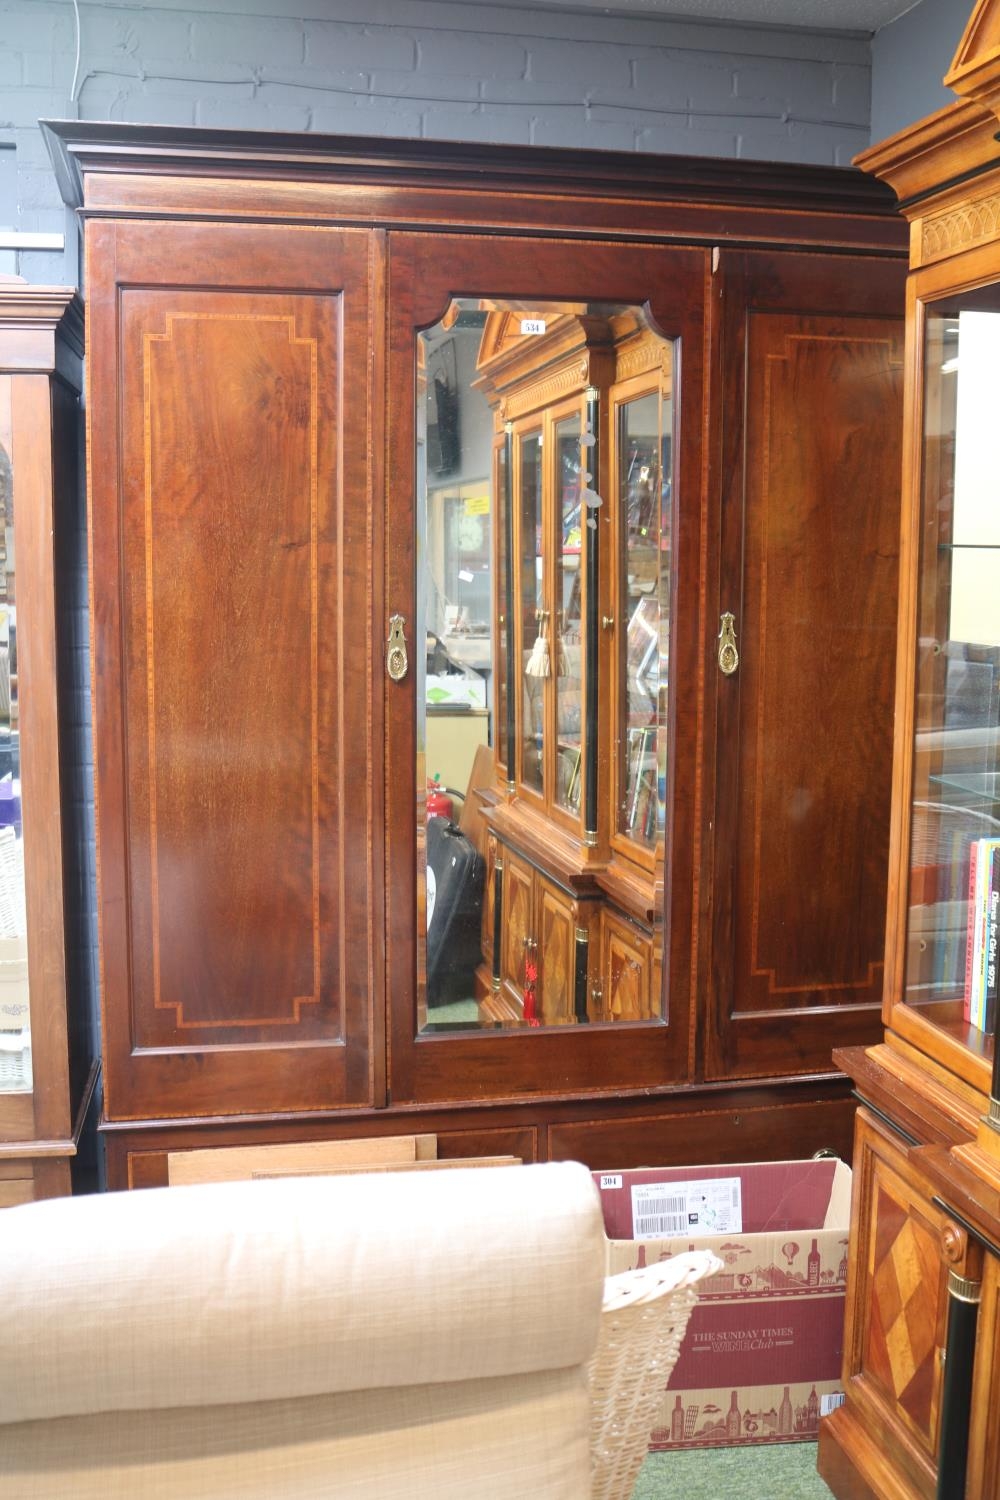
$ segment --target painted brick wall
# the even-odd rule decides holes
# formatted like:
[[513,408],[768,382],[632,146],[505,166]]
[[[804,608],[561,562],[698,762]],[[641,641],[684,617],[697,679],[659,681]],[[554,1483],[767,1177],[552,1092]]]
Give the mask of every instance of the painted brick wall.
[[[870,59],[867,38],[476,5],[432,0],[216,0],[203,7],[171,0],[143,6],[81,0],[80,64],[73,93],[76,37],[72,0],[0,0],[0,228],[71,232],[36,124],[39,116],[84,118],[622,149],[846,165],[869,141]],[[0,254],[0,270],[16,270],[34,281],[71,281],[76,271],[75,239],[64,255],[41,251]]]
[[954,101],[955,95],[944,87],[943,81],[971,13],[971,0],[924,0],[877,33],[872,42],[872,80],[871,131],[873,143],[892,135],[926,115]]

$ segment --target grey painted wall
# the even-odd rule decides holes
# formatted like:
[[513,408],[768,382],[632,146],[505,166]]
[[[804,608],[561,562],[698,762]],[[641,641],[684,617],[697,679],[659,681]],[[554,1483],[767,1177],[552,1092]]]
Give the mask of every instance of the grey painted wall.
[[[67,223],[36,123],[40,116],[84,118],[622,149],[846,165],[869,139],[870,67],[868,39],[862,37],[470,5],[451,0],[214,0],[204,6],[161,0],[154,6],[81,0],[80,68],[72,100],[76,41],[72,0],[0,0],[0,227],[63,232]],[[64,256],[36,251],[0,259],[0,271],[16,269],[31,280],[73,281],[76,269],[75,248]]]
[[955,95],[943,87],[942,78],[948,70],[972,10],[972,0],[924,0],[874,36],[872,43],[871,140],[877,142],[903,129],[908,125],[954,101]]

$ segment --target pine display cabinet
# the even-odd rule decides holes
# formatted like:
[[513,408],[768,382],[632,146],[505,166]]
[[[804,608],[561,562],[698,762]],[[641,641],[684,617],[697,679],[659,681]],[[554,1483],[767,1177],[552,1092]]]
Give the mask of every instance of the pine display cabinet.
[[1000,901],[1000,648],[1000,520],[992,446],[996,371],[1000,352],[1000,4],[984,0],[974,10],[947,78],[958,101],[866,153],[858,162],[894,187],[910,229],[899,641],[883,1041],[834,1053],[858,1092],[844,1374],[845,1403],[820,1425],[819,1469],[839,1500],[990,1500],[1000,1494],[1000,1443],[997,1432],[1000,1238],[1000,1057],[996,1045],[997,924]]

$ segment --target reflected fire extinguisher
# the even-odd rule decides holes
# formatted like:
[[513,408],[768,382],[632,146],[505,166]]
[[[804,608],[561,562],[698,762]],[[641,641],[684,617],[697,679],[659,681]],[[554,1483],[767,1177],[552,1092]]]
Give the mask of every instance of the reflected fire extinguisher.
[[428,816],[436,815],[452,819],[454,812],[454,804],[452,799],[441,785],[440,778],[440,773],[435,773],[434,779],[427,782],[426,811]]
[[538,972],[536,944],[529,942],[524,968],[523,1007],[523,1020],[530,1027],[538,1027],[540,1023],[537,1013],[537,986]]

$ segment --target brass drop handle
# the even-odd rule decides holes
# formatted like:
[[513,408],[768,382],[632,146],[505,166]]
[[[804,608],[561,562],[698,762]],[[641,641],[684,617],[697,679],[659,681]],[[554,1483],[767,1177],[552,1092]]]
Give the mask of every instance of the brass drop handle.
[[406,619],[401,614],[393,614],[389,621],[389,631],[386,648],[386,673],[393,682],[399,682],[405,677],[408,669],[408,659],[405,635],[402,630]]
[[723,675],[730,676],[736,672],[739,664],[739,653],[737,648],[735,630],[735,617],[731,612],[726,612],[721,615],[720,621],[718,661],[719,668]]

